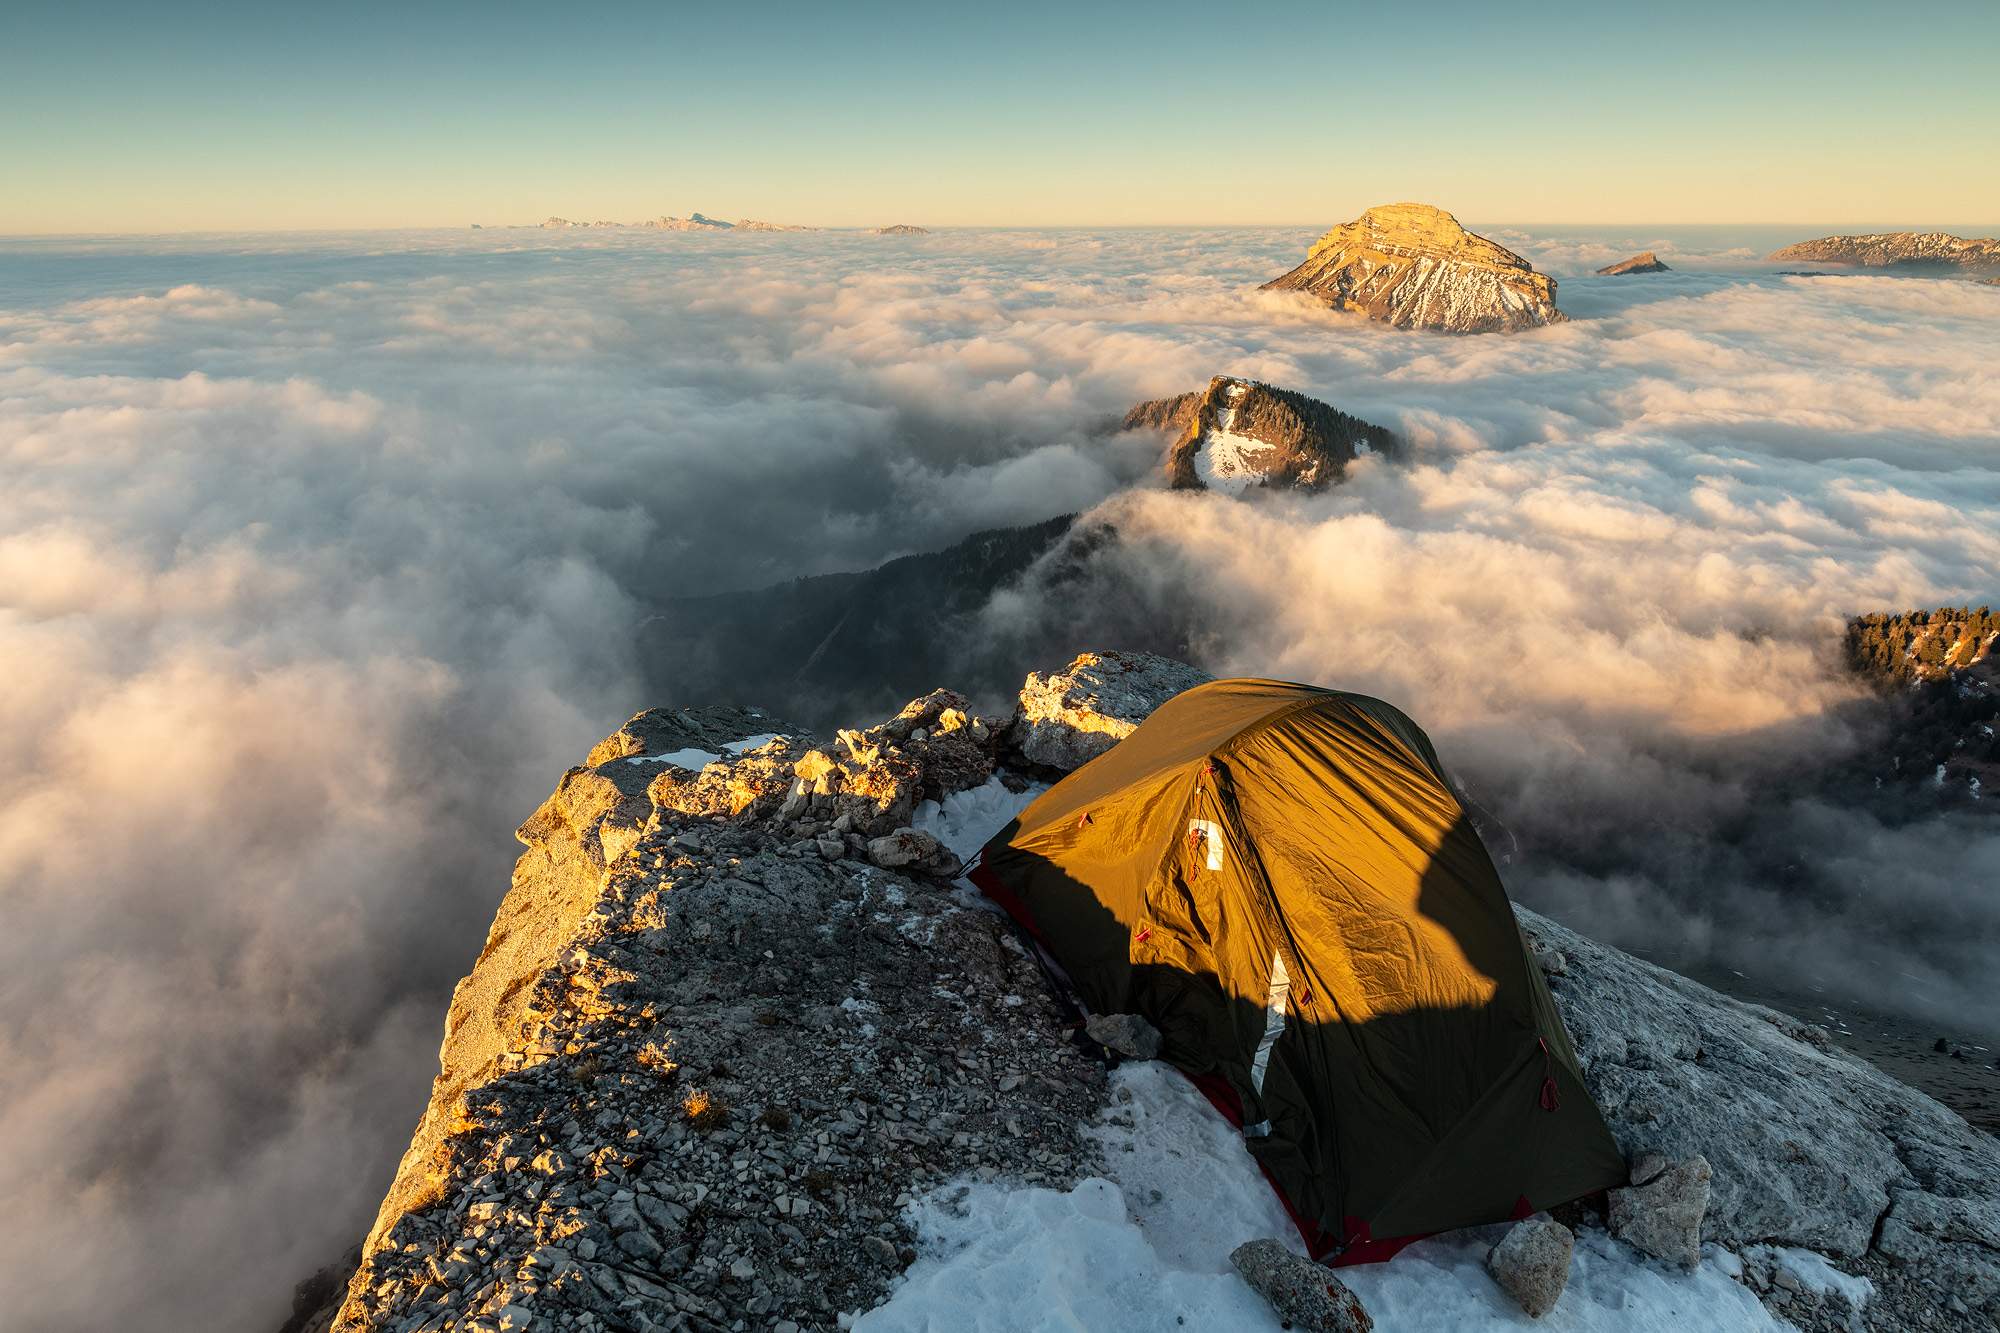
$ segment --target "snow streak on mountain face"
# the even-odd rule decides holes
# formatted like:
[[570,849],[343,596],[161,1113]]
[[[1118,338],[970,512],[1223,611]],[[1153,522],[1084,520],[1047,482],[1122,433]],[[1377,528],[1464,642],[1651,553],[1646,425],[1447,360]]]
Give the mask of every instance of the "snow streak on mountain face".
[[[1998,600],[2000,290],[1899,278],[1786,279],[1712,268],[1795,236],[1497,237],[1560,277],[1572,323],[1522,336],[1449,339],[1399,332],[1254,288],[1313,239],[1297,232],[939,234],[894,244],[863,235],[444,235],[0,243],[0,655],[10,678],[0,697],[0,1061],[19,1072],[0,1092],[0,1201],[43,1219],[0,1258],[23,1325],[268,1326],[292,1283],[361,1232],[429,1080],[445,997],[476,952],[514,851],[508,833],[590,743],[644,703],[700,702],[716,681],[689,680],[686,699],[640,698],[633,629],[651,600],[854,567],[1106,500],[1158,470],[1152,441],[1093,434],[1130,405],[1234,373],[1297,389],[1406,435],[1416,466],[1361,459],[1345,488],[1315,498],[1115,497],[1121,583],[1188,628],[1210,669],[1296,676],[1384,694],[1412,711],[1534,849],[1542,811],[1606,833],[1595,854],[1509,867],[1525,895],[1624,941],[1699,944],[1719,912],[1687,875],[1667,873],[1708,819],[1739,818],[1783,772],[1841,751],[1843,682],[1821,650],[1849,611]],[[1829,966],[1892,968],[1932,999],[1957,995],[1961,949],[1995,940],[1991,839],[1958,824],[1910,837],[1792,802],[1779,827],[1841,899],[1727,885]],[[1894,935],[1855,953],[1864,916],[1927,922],[1935,958]],[[1637,280],[1574,275],[1645,247],[1676,271]],[[1013,595],[990,609],[998,645],[1033,609]]]

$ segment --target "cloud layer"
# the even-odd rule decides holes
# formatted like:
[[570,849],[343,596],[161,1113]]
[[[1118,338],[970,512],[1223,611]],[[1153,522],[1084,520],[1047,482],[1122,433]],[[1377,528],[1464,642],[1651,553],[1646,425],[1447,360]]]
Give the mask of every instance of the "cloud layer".
[[[1588,319],[1523,338],[1437,339],[1361,325],[1249,287],[1293,263],[1305,231],[715,238],[532,235],[17,246],[0,255],[13,299],[0,316],[0,652],[10,683],[0,695],[0,1061],[20,1072],[0,1093],[0,1204],[36,1219],[0,1261],[23,1326],[271,1326],[291,1286],[364,1228],[424,1097],[448,988],[473,957],[513,856],[508,832],[601,734],[647,700],[632,630],[652,600],[859,566],[1105,500],[1125,539],[1097,575],[1132,601],[1091,611],[1128,628],[1133,607],[1186,626],[1211,667],[1326,681],[1390,696],[1421,719],[1519,842],[1510,874],[1522,894],[1620,939],[1699,949],[1746,921],[1794,921],[1825,958],[1870,963],[1868,921],[1908,922],[1938,953],[1914,986],[1944,995],[1993,920],[1945,890],[1995,859],[1977,828],[1865,827],[1803,795],[1720,863],[1702,849],[1791,770],[1852,749],[1826,644],[1850,610],[1994,599],[2000,291],[1894,279],[1566,279],[1563,304]],[[1128,490],[1152,461],[1093,432],[1127,405],[1231,372],[1269,378],[1410,434],[1416,467],[1363,466],[1349,487],[1318,500],[1246,505]],[[1783,840],[1822,848],[1806,904],[1763,874]],[[1003,633],[1041,614],[1016,596],[990,610]],[[1694,893],[1722,864],[1728,895]]]

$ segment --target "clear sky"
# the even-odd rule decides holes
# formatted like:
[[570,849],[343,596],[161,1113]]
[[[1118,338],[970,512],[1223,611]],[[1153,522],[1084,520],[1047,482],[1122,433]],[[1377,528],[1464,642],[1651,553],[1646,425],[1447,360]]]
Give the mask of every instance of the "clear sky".
[[2000,221],[2000,0],[1932,0],[1907,16],[1871,2],[1648,5],[1433,3],[1177,4],[734,3],[189,3],[4,0],[0,24],[0,233],[488,225],[562,216],[624,220],[687,212],[833,225],[1331,223],[1378,202],[1424,198],[1472,219],[1519,222],[1981,225]]

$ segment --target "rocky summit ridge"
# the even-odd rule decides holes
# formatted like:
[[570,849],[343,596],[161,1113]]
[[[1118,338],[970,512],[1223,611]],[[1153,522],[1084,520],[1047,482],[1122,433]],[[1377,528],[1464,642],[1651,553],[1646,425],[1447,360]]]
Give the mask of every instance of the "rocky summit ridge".
[[[337,1309],[295,1316],[292,1329],[597,1331],[831,1329],[884,1299],[914,1257],[913,1204],[963,1181],[1001,1179],[1063,1187],[1103,1169],[1088,1123],[1107,1108],[1105,1068],[1082,1051],[1041,970],[999,918],[950,885],[960,854],[926,831],[936,800],[967,792],[989,801],[1084,763],[1117,743],[1166,698],[1206,677],[1192,666],[1137,654],[1094,653],[1029,679],[1011,716],[979,716],[954,692],[934,690],[878,725],[819,740],[751,709],[647,710],[597,745],[518,831],[525,848],[478,961],[453,996],[435,1089]],[[1519,919],[1577,1046],[1588,1083],[1640,1180],[1698,1180],[1707,1199],[1664,1237],[1688,1251],[1701,1239],[1737,1252],[1723,1265],[1800,1328],[1989,1329],[2000,1315],[2000,1144],[1940,1105],[1833,1047],[1823,1030],[1719,994],[1522,910]],[[1782,1262],[1784,1247],[1811,1247],[1875,1285],[1859,1312],[1838,1289],[1803,1289]],[[1586,1205],[1564,1211],[1569,1227],[1632,1235],[1633,1197],[1614,1198],[1609,1216]]]
[[1566,320],[1555,304],[1556,282],[1504,247],[1466,230],[1449,212],[1424,203],[1403,203],[1370,208],[1354,221],[1333,228],[1315,242],[1303,264],[1264,285],[1263,290],[1298,290],[1316,297],[1334,308],[1361,314],[1396,327],[1462,333],[1525,330]]
[[1829,263],[1924,273],[1958,273],[1981,278],[2000,277],[2000,238],[1967,238],[1940,232],[1895,232],[1823,237],[1786,246],[1769,254],[1769,261]]
[[1209,489],[1239,495],[1254,487],[1315,490],[1343,481],[1348,465],[1367,453],[1398,454],[1403,446],[1395,434],[1300,393],[1234,376],[1215,376],[1203,390],[1136,404],[1119,423],[1122,430],[1159,429],[1175,432],[1163,462],[1169,485],[1176,489]]

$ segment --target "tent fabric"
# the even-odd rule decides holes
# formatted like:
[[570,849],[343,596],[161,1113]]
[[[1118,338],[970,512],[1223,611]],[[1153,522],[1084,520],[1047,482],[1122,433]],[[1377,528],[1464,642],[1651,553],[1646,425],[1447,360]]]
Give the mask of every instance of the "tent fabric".
[[1173,697],[1120,743],[1050,788],[985,847],[974,880],[1041,940],[1091,1011],[1141,1013],[1163,1033],[1163,1053],[1242,1126],[1247,1143],[1316,1251],[1385,1258],[1399,1239],[1523,1215],[1624,1183],[1627,1169],[1589,1093],[1541,972],[1532,961],[1494,867],[1423,732],[1395,707],[1364,696],[1269,680],[1220,680]]

